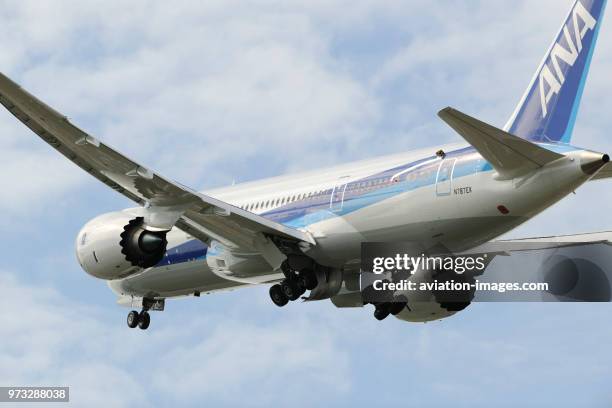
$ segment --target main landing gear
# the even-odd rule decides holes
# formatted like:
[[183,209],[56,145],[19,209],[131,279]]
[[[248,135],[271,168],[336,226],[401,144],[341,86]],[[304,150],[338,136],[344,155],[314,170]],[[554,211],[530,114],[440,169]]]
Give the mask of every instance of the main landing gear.
[[270,289],[269,294],[274,304],[280,307],[284,306],[290,301],[296,300],[306,292],[306,290],[313,290],[317,285],[317,280],[314,271],[309,268],[305,268],[298,272],[290,268],[289,263],[285,262],[281,266],[281,268],[286,277],[281,283],[273,285]]
[[404,301],[399,301],[397,300],[393,302],[387,302],[375,304],[374,316],[377,320],[381,321],[390,315],[397,315],[406,307],[407,303]]
[[137,326],[142,330],[146,330],[150,324],[150,316],[147,310],[142,310],[140,313],[134,310],[129,312],[127,316],[127,323],[128,327],[133,328]]

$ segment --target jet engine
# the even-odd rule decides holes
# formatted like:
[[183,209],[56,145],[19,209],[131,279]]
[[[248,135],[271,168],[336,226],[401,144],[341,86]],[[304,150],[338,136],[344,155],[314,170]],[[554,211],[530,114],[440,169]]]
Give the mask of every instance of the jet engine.
[[[381,321],[391,314],[399,319],[412,322],[424,322],[448,317],[468,307],[474,297],[474,290],[441,290],[437,289],[417,290],[404,290],[386,291],[378,295],[374,292],[372,287],[365,288],[363,294],[360,290],[360,285],[365,283],[357,273],[345,275],[341,289],[338,294],[332,297],[332,302],[338,307],[360,307],[367,303],[372,303],[375,307],[374,316]],[[427,270],[419,269],[413,274],[405,273],[391,278],[395,283],[405,279],[413,282],[417,288],[422,284],[426,284],[452,282],[461,284],[474,282],[474,275],[469,273],[457,273],[451,270]],[[367,278],[365,282],[370,282]]]
[[167,243],[166,235],[167,231],[148,231],[144,224],[144,218],[127,212],[116,212],[99,216],[85,225],[77,237],[76,248],[77,257],[81,266],[88,274],[101,279],[110,280],[123,278],[155,265],[159,263],[165,255]]

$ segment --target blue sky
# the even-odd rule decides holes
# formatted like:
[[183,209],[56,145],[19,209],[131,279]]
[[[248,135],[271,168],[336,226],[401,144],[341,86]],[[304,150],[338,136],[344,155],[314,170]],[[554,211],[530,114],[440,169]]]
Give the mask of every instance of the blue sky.
[[[280,1],[276,0],[184,2],[63,1],[58,3],[7,0],[0,9],[0,70],[65,114],[79,126],[168,177],[201,189],[368,157],[460,140],[434,114],[448,104],[499,126],[505,123],[569,8],[570,0],[514,1]],[[612,373],[610,304],[475,304],[451,319],[423,324],[373,320],[370,308],[340,311],[329,302],[293,304],[281,310],[270,303],[265,287],[168,302],[166,312],[154,314],[150,331],[129,330],[125,325],[125,313],[105,284],[79,270],[72,245],[80,227],[95,215],[132,205],[68,162],[7,113],[0,111],[1,210],[0,229],[3,235],[0,272],[0,385],[58,384],[72,386],[71,398],[79,406],[237,406],[261,406],[290,401],[293,405],[462,406],[610,406],[612,395],[607,381]],[[601,33],[573,139],[576,144],[610,152],[612,37],[606,20]],[[531,236],[612,229],[609,211],[612,192],[605,181],[590,184],[510,235]]]

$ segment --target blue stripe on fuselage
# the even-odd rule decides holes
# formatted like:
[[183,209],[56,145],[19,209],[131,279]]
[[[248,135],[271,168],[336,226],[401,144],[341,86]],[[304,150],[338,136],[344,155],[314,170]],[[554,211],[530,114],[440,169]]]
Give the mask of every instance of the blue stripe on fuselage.
[[165,255],[162,259],[156,266],[157,267],[176,264],[198,260],[205,259],[208,248],[203,242],[197,239],[192,239],[167,250]]
[[[303,228],[314,223],[339,216],[345,215],[405,192],[412,191],[435,184],[438,169],[442,160],[431,161],[437,157],[433,155],[428,157],[386,170],[382,172],[349,183],[346,188],[342,205],[338,201],[337,209],[330,208],[330,202],[333,189],[326,190],[314,197],[304,199],[284,205],[262,214],[264,217],[294,228]],[[492,171],[493,167],[478,154],[473,160],[457,162],[453,174],[454,179],[478,173]],[[461,158],[478,152],[471,146],[448,152],[445,159]],[[573,145],[541,143],[540,146],[559,153],[564,153],[577,150]],[[389,182],[390,178],[405,170],[397,182]],[[376,183],[383,179],[385,183]]]
[[[333,189],[328,189],[316,196],[292,202],[262,214],[266,218],[294,228],[300,228],[335,217],[345,215],[403,193],[436,184],[437,171],[442,160],[436,160],[430,163],[436,156],[432,156],[389,169],[361,179],[356,180],[348,184],[345,191],[344,200],[342,207],[333,211],[330,207],[330,200]],[[448,152],[446,158],[462,158],[469,155],[474,155],[473,160],[457,161],[453,173],[453,180],[470,175],[492,171],[492,166],[479,155],[475,155],[476,151],[473,147],[469,146],[464,148]],[[196,238],[169,249],[164,257],[157,266],[176,264],[206,258],[208,247]],[[578,148],[564,144],[557,144],[541,143],[540,146],[559,153],[566,153]],[[406,169],[411,169],[401,174],[397,182],[388,182],[390,178]]]

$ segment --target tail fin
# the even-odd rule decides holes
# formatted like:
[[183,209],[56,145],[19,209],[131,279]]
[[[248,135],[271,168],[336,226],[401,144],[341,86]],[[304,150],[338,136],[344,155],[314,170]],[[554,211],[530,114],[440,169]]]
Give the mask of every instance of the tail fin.
[[504,128],[507,132],[532,141],[569,143],[593,53],[605,6],[606,0],[576,0],[554,41],[547,52],[528,88],[512,116]]

